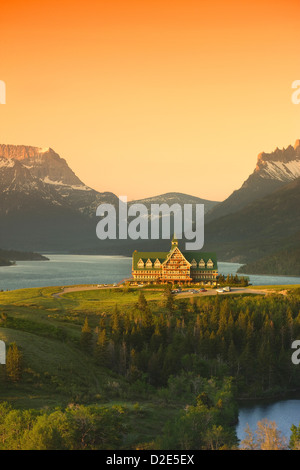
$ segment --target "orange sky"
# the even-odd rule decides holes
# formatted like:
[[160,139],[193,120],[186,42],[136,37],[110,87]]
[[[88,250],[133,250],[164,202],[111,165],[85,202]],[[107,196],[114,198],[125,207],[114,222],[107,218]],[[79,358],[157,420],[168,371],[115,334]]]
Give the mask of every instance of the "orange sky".
[[269,1],[134,0],[67,1],[29,0],[25,1],[3,0],[0,13],[1,49],[0,79],[7,83],[7,105],[0,105],[0,143],[23,144],[52,148],[65,158],[78,176],[88,185],[100,191],[111,191],[119,195],[127,195],[129,199],[146,197],[170,191],[177,191],[215,200],[222,200],[241,184],[254,169],[258,152],[286,146],[300,137],[299,121],[300,107],[291,103],[292,82],[300,78],[300,54],[299,0]]

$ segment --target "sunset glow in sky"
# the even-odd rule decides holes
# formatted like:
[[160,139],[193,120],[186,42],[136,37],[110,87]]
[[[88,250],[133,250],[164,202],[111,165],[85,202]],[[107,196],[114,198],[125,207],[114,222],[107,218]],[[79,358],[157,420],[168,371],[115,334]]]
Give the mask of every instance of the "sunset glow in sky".
[[1,4],[0,24],[1,34],[1,58],[0,79],[5,81],[7,89],[6,105],[0,105],[0,143],[51,147],[64,158],[84,183],[99,191],[111,191],[118,195],[127,195],[129,200],[175,191],[214,200],[223,200],[246,179],[255,167],[257,154],[293,144],[300,136],[300,107],[291,103],[292,82],[300,78],[300,0],[263,0],[243,1],[160,0],[38,1],[34,0],[20,1],[12,0]]

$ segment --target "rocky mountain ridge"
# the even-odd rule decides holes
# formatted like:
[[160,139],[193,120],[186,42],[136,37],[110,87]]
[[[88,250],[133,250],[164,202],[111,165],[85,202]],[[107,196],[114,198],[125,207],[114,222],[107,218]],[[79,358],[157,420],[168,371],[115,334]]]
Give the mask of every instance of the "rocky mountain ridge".
[[256,166],[253,172],[242,185],[239,189],[235,191],[225,200],[217,206],[211,209],[206,217],[206,223],[235,212],[245,207],[249,204],[271,193],[286,184],[296,179],[300,176],[300,141],[298,138],[294,146],[290,145],[285,149],[280,149],[276,148],[275,152],[267,153],[263,152],[258,155]]

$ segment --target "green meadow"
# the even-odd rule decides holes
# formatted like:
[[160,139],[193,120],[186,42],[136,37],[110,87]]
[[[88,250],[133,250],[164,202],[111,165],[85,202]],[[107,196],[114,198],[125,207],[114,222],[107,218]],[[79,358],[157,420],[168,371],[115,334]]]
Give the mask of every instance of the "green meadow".
[[[31,288],[0,293],[0,338],[8,344],[15,342],[22,350],[25,364],[29,366],[25,370],[26,382],[29,386],[12,386],[19,389],[12,397],[6,393],[10,386],[1,387],[0,394],[1,399],[12,398],[16,403],[28,405],[28,389],[35,390],[30,396],[30,406],[43,404],[64,403],[70,398],[92,400],[95,395],[98,400],[103,391],[109,389],[112,380],[112,393],[117,387],[113,374],[108,370],[104,371],[95,365],[88,356],[79,349],[79,341],[81,329],[87,316],[91,328],[96,328],[102,315],[110,315],[117,305],[124,311],[129,311],[138,300],[138,290],[106,289],[91,291],[81,291],[63,294],[60,298],[53,295],[61,292],[61,287],[50,287],[48,288]],[[144,293],[148,302],[152,302],[162,298],[162,292],[148,291]],[[7,318],[3,327],[4,322],[1,316]],[[47,393],[50,388],[51,394]]]

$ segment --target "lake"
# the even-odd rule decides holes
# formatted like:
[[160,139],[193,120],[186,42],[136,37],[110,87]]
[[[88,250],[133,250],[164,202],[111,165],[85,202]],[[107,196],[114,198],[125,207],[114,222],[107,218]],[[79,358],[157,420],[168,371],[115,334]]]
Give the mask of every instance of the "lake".
[[266,401],[262,401],[258,403],[241,406],[239,412],[239,421],[236,430],[238,439],[242,440],[246,437],[244,431],[247,423],[253,433],[257,426],[257,422],[265,418],[266,418],[270,421],[275,421],[277,427],[287,439],[288,442],[291,433],[290,429],[292,424],[299,425],[300,423],[300,400],[298,394],[298,398],[273,401],[270,400]]
[[[90,255],[45,254],[51,261],[18,261],[15,266],[5,267],[0,267],[0,289],[7,290],[35,287],[104,283],[112,283],[120,281],[131,276],[131,269],[132,261],[130,257],[114,256]],[[300,284],[300,277],[277,276],[249,275],[250,281],[253,285],[279,285]],[[235,274],[237,270],[241,265],[237,263],[232,263],[218,262],[219,274]]]

